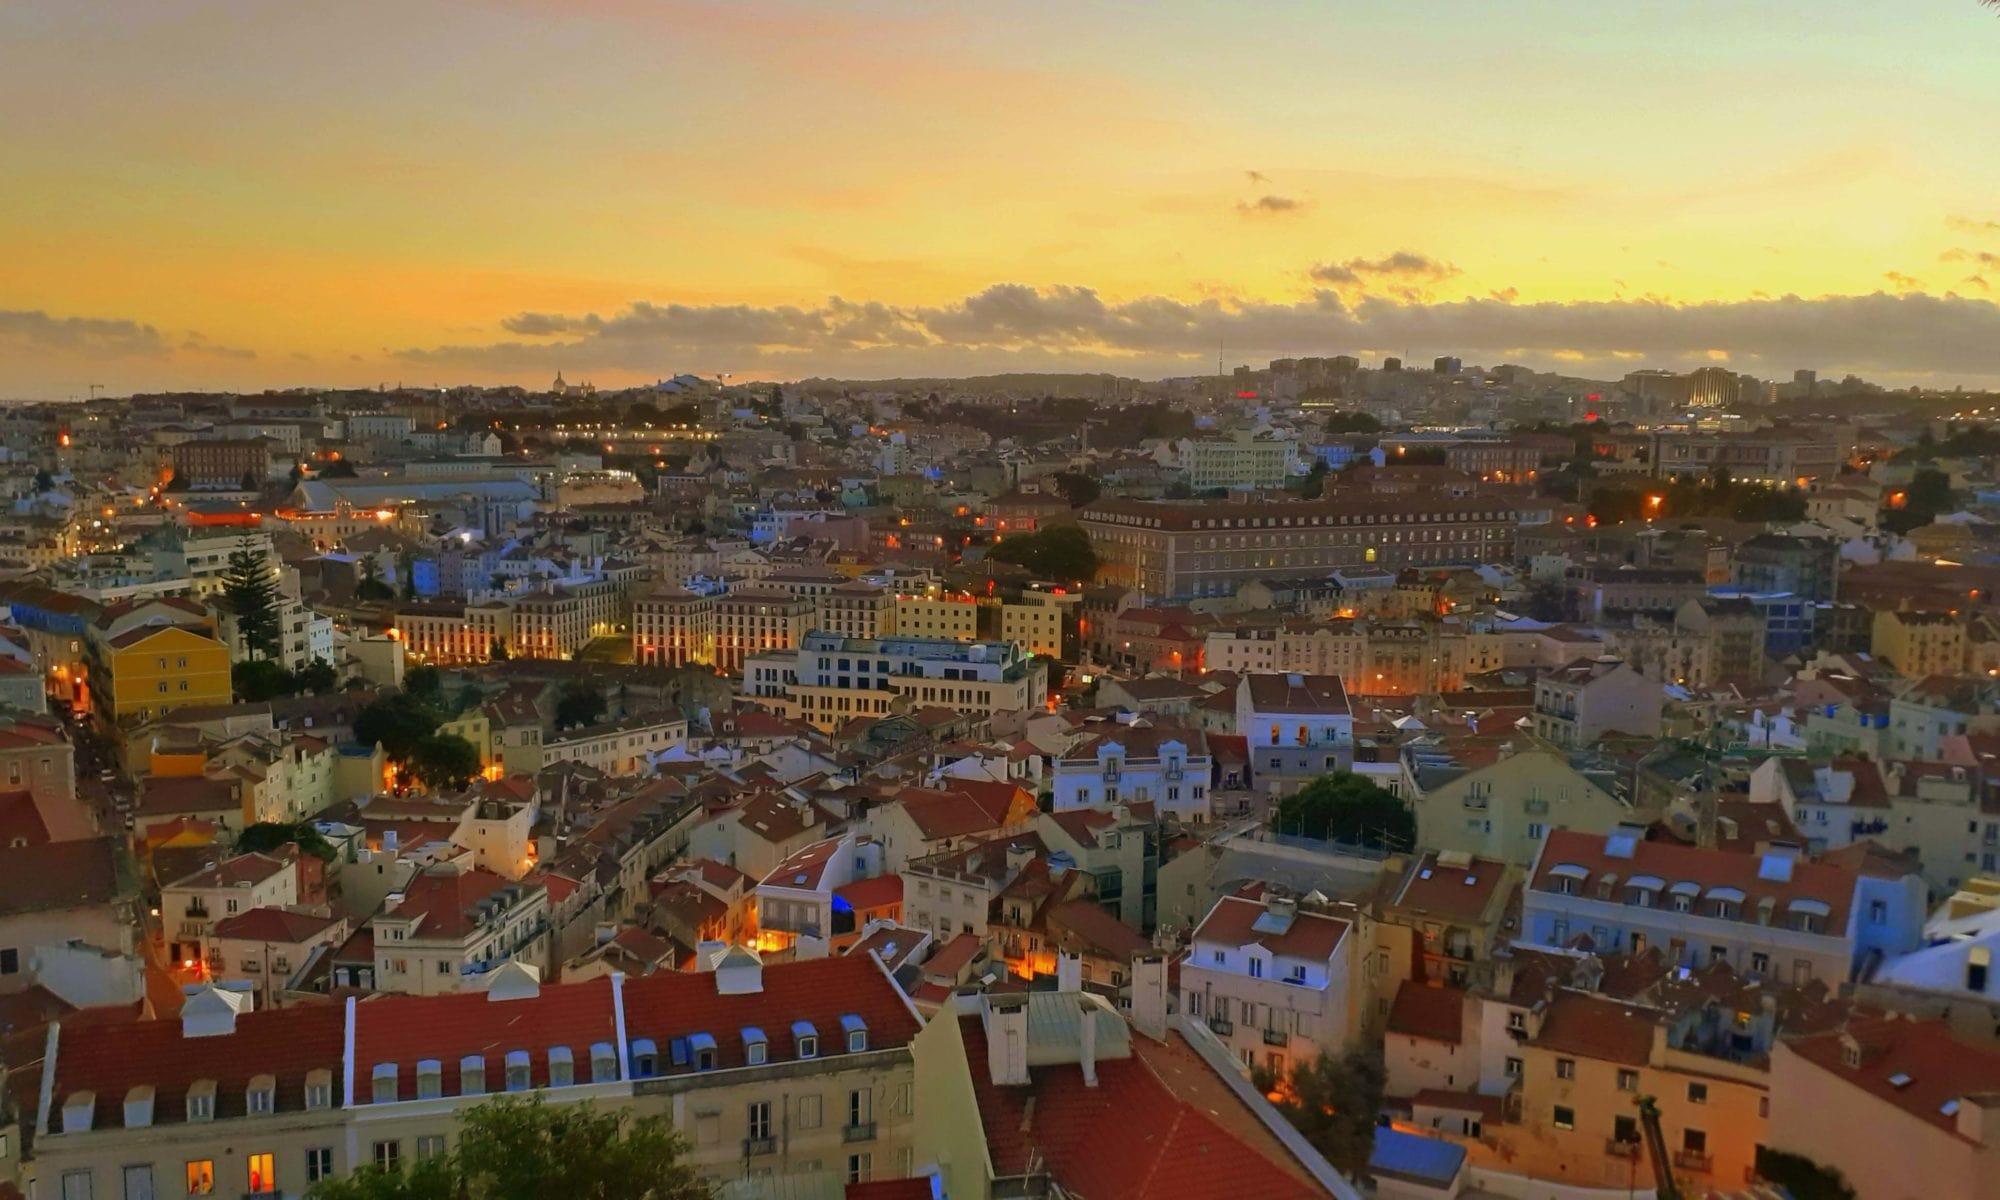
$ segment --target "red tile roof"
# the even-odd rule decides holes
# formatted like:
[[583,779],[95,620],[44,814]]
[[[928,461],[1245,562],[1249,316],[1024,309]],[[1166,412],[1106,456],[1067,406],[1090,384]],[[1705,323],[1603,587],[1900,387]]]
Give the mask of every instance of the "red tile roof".
[[1650,1056],[1655,1025],[1662,1015],[1655,1010],[1582,993],[1567,990],[1557,992],[1546,1011],[1534,1044],[1556,1052],[1632,1066],[1645,1066]]
[[0,847],[0,916],[108,905],[119,896],[120,890],[113,838],[100,838],[17,847]]
[[292,859],[255,852],[235,856],[178,880],[172,881],[168,886],[193,889],[220,888],[261,883],[296,867]]
[[355,1102],[372,1103],[373,1071],[379,1064],[396,1064],[398,1099],[415,1099],[418,1094],[417,1063],[427,1059],[439,1061],[443,1095],[459,1095],[460,1060],[477,1055],[485,1061],[483,1085],[488,1092],[504,1091],[507,1055],[514,1051],[528,1051],[533,1087],[548,1085],[548,1050],[561,1045],[570,1048],[578,1081],[588,1080],[591,1045],[617,1043],[611,978],[601,977],[577,983],[545,986],[533,997],[494,1000],[484,991],[428,996],[376,996],[357,1004],[355,1019]]
[[760,886],[772,886],[813,891],[819,888],[827,866],[845,843],[845,838],[833,837],[812,844],[794,853],[766,875]]
[[[1614,876],[1613,900],[1624,900],[1631,879],[1645,877],[1661,880],[1666,886],[1654,889],[1656,904],[1664,905],[1674,884],[1698,885],[1704,900],[1712,889],[1729,888],[1743,893],[1734,921],[1755,924],[1759,918],[1760,903],[1767,897],[1774,902],[1770,923],[1783,927],[1793,901],[1819,902],[1828,909],[1818,922],[1822,931],[1845,931],[1858,877],[1851,868],[1800,859],[1791,862],[1789,880],[1760,878],[1764,856],[1655,841],[1635,840],[1630,856],[1608,855],[1606,835],[1559,829],[1548,834],[1530,888],[1539,892],[1559,892],[1561,867],[1582,867],[1587,877],[1576,881],[1578,894],[1594,898],[1601,878]],[[1702,902],[1696,912],[1709,918],[1709,906]]]
[[[418,939],[462,938],[477,926],[477,906],[510,884],[505,878],[480,868],[463,871],[423,872],[412,879],[405,890],[403,899],[394,911],[382,914],[398,920],[420,915],[413,934]],[[520,886],[532,889],[538,885],[523,882]]]
[[1257,901],[1232,896],[1220,899],[1194,933],[1194,939],[1238,947],[1255,943],[1273,954],[1322,963],[1330,959],[1349,930],[1349,922],[1343,919],[1307,911],[1299,911],[1284,932],[1262,932],[1252,927],[1267,912],[1267,906]]
[[[1860,1067],[1847,1066],[1841,1030],[1795,1038],[1782,1043],[1785,1048],[1829,1075],[1937,1128],[1956,1132],[1956,1119],[1941,1112],[1943,1104],[1980,1093],[2000,1092],[2000,1050],[1960,1039],[1941,1023],[1891,1016],[1849,1021],[1845,1031],[1861,1049]],[[1900,1086],[1890,1080],[1897,1076],[1908,1077]]]
[[1431,986],[1419,980],[1405,980],[1400,985],[1390,1012],[1387,1026],[1388,1032],[1456,1045],[1463,1040],[1464,993],[1457,989]]
[[692,1073],[693,1063],[674,1064],[670,1050],[672,1040],[705,1033],[715,1040],[717,1069],[745,1066],[744,1027],[755,1027],[766,1035],[770,1060],[780,1062],[796,1058],[793,1023],[808,1021],[819,1035],[821,1056],[845,1052],[842,1017],[854,1014],[865,1024],[869,1049],[906,1045],[919,1030],[919,1020],[894,982],[871,956],[852,955],[767,966],[762,971],[761,992],[720,996],[713,973],[665,973],[625,980],[624,997],[628,1039],[650,1039],[658,1046],[660,1074]]
[[1347,694],[1340,676],[1321,675],[1252,673],[1243,677],[1248,686],[1250,709],[1257,713],[1289,713],[1331,715],[1345,715],[1351,712]]
[[904,895],[903,882],[898,874],[886,874],[855,881],[835,889],[834,894],[849,903],[857,913],[864,913],[870,910],[902,903]]
[[212,937],[278,943],[300,943],[320,935],[339,919],[269,907],[261,907],[217,921],[212,929]]
[[1394,901],[1394,906],[1456,920],[1475,922],[1483,917],[1496,889],[1506,874],[1506,864],[1495,860],[1473,858],[1468,861],[1462,855],[1451,857],[1449,863],[1439,861],[1440,853],[1433,851],[1427,853],[1410,868]]
[[84,1089],[95,1093],[94,1129],[123,1127],[123,1102],[130,1088],[148,1084],[156,1089],[154,1122],[174,1124],[185,1119],[187,1090],[197,1081],[214,1080],[216,1118],[244,1116],[248,1083],[259,1074],[272,1074],[276,1080],[275,1108],[280,1112],[303,1111],[305,1078],[310,1071],[324,1069],[332,1073],[333,1103],[338,1104],[344,1040],[344,1013],[339,1005],[321,1003],[239,1014],[232,1033],[195,1039],[185,1038],[178,1020],[132,1021],[120,1010],[90,1010],[62,1020],[56,1054],[51,1128],[59,1128],[63,1099]]
[[49,842],[49,834],[31,791],[21,790],[0,794],[0,846],[39,845]]

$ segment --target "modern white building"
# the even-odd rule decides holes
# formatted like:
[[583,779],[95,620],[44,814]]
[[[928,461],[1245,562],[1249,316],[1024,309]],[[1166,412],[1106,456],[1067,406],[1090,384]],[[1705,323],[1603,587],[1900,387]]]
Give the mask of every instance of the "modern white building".
[[1246,738],[1253,776],[1274,793],[1293,791],[1314,778],[1350,767],[1353,759],[1353,718],[1344,684],[1339,676],[1294,673],[1247,674],[1238,681],[1235,706],[1236,732]]
[[1213,766],[1205,735],[1198,729],[1133,722],[1086,738],[1056,758],[1052,772],[1053,806],[1056,812],[1090,808],[1107,809],[1120,804],[1153,802],[1159,815],[1172,814],[1187,823],[1205,822],[1209,816]]
[[887,716],[899,697],[916,706],[939,706],[984,713],[1029,711],[1046,703],[1048,670],[1011,641],[967,641],[929,637],[853,638],[816,630],[800,639],[793,693],[802,718],[823,729],[833,729],[857,716]]
[[1297,899],[1268,893],[1263,897],[1227,896],[1219,900],[1195,930],[1180,971],[1181,1013],[1204,1023],[1244,1064],[1288,1071],[1295,1064],[1310,1061],[1323,1049],[1339,1052],[1353,1034],[1361,1016],[1359,976],[1372,970],[1374,957],[1363,950],[1367,932],[1355,927],[1365,919],[1357,909],[1343,908],[1340,914],[1302,906]]

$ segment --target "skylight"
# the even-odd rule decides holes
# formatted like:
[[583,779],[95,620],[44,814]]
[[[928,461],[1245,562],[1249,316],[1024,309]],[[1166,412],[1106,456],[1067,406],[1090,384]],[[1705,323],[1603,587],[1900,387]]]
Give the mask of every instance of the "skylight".
[[1891,1086],[1900,1089],[1908,1086],[1912,1081],[1912,1077],[1908,1074],[1899,1072],[1890,1076],[1887,1080]]

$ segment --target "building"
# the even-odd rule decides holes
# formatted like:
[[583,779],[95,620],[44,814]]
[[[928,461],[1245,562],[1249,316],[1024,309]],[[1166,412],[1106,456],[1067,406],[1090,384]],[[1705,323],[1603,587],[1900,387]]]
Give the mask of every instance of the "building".
[[1963,668],[1967,654],[1967,628],[1955,615],[1947,612],[1926,612],[1911,610],[1875,612],[1872,623],[1871,652],[1874,657],[1887,661],[1901,674],[1912,678],[1958,674]]
[[1831,537],[1824,538],[1764,532],[1736,546],[1732,561],[1732,581],[1737,588],[1751,593],[1788,593],[1810,603],[1825,603],[1837,600],[1839,576],[1839,544]]
[[910,1174],[915,1013],[877,961],[866,955],[776,966],[725,959],[721,969],[546,985],[522,967],[500,971],[486,990],[443,996],[408,996],[264,1010],[248,990],[210,989],[190,998],[179,1019],[104,1025],[105,1017],[82,1014],[53,1026],[40,1087],[53,1098],[37,1119],[35,1166],[43,1194],[68,1198],[192,1194],[299,1194],[314,1182],[369,1166],[393,1170],[443,1150],[462,1110],[507,1092],[668,1116],[686,1140],[688,1160],[708,1185],[769,1174],[806,1176],[800,1187],[829,1188]]
[[1658,736],[1665,697],[1660,682],[1643,676],[1617,658],[1601,657],[1593,661],[1581,661],[1542,676],[1536,682],[1533,716],[1535,735],[1561,748],[1578,749],[1590,747],[1605,735],[1613,732],[1636,736]]
[[1358,1032],[1366,1013],[1360,1001],[1365,976],[1375,969],[1365,918],[1358,909],[1343,907],[1338,914],[1303,905],[1297,899],[1270,892],[1257,897],[1231,896],[1220,899],[1195,929],[1179,974],[1181,1013],[1204,1023],[1244,1066],[1260,1066],[1288,1073],[1294,1065],[1312,1061],[1323,1049],[1339,1053]]
[[1522,868],[1535,861],[1552,831],[1566,828],[1604,835],[1636,817],[1625,791],[1607,771],[1582,769],[1560,750],[1528,743],[1467,748],[1464,761],[1416,746],[1405,750],[1406,794],[1416,811],[1418,845],[1440,851],[1494,859]]
[[837,585],[818,597],[818,629],[848,637],[873,638],[888,636],[898,632],[899,606],[897,597],[882,588],[861,580],[851,580]]
[[295,846],[281,852],[240,854],[161,887],[160,920],[169,960],[213,973],[219,970],[212,930],[218,921],[259,909],[280,908],[300,903],[300,864]]
[[1772,1051],[1770,1071],[1772,1101],[1767,1136],[1770,1147],[1838,1171],[1859,1196],[1904,1200],[1946,1196],[1994,1200],[2000,1191],[2000,1049],[1956,1036],[1942,1023],[1889,1015],[1851,1021],[1844,1029],[1781,1041]]
[[[138,625],[107,624],[104,617],[91,631],[88,641],[93,711],[111,723],[127,718],[150,719],[184,706],[228,704],[233,697],[229,650],[214,633],[213,623],[203,614],[165,613]],[[155,604],[186,603],[162,601]]]
[[1152,803],[1158,812],[1188,823],[1205,823],[1210,817],[1209,789],[1214,774],[1205,734],[1200,729],[1134,723],[1088,736],[1056,757],[1052,771],[1053,809],[1058,812],[1082,808],[1109,809],[1119,804]]
[[971,640],[978,636],[978,605],[971,596],[945,597],[899,596],[895,598],[895,608],[891,631],[899,636],[963,640]]
[[485,869],[469,866],[470,855],[420,871],[367,923],[374,950],[374,986],[377,990],[428,996],[471,990],[484,986],[488,974],[510,963],[524,963],[539,972],[547,967],[552,947],[548,888],[533,882],[515,882]]
[[1030,656],[1046,656],[1060,660],[1064,657],[1064,640],[1063,631],[1065,607],[1058,602],[1041,602],[1034,599],[1037,593],[1028,592],[1020,603],[1003,602],[999,606],[1001,639],[1018,643]]
[[715,599],[675,585],[664,585],[634,601],[632,626],[633,661],[639,665],[678,667],[693,665],[712,665],[717,661]]
[[260,438],[189,440],[174,445],[168,452],[177,483],[194,488],[239,489],[247,478],[259,487],[277,474],[275,452],[278,448],[270,439]]
[[1351,767],[1353,756],[1353,716],[1341,677],[1330,675],[1252,673],[1238,680],[1235,701],[1235,731],[1247,740],[1253,774],[1272,794],[1294,791],[1317,778]]
[[1746,433],[1720,433],[1708,431],[1662,432],[1653,434],[1650,460],[1657,476],[1682,474],[1706,475],[1721,468],[1734,481],[1803,487],[1836,477],[1846,457],[1837,441],[1817,434],[1773,429]]
[[747,590],[724,594],[715,599],[713,609],[715,636],[714,666],[724,674],[740,675],[746,658],[761,653],[796,649],[817,620],[817,600],[809,596],[796,596],[783,591]]
[[1240,430],[1225,438],[1187,438],[1179,444],[1177,464],[1186,475],[1188,486],[1198,493],[1218,489],[1253,489],[1282,487],[1289,477],[1297,457],[1297,444],[1292,441],[1259,436],[1252,431]]
[[413,662],[444,666],[485,662],[491,660],[496,645],[509,652],[514,640],[513,610],[505,601],[493,600],[473,604],[412,601],[401,604],[396,610],[394,631],[404,644],[405,655]]
[[1427,851],[1412,860],[1381,908],[1378,934],[1385,934],[1390,926],[1409,931],[1416,962],[1415,979],[1423,983],[1463,989],[1484,973],[1482,966],[1508,939],[1503,923],[1522,880],[1522,871],[1501,860],[1479,858],[1459,851]]
[[609,579],[553,584],[545,591],[528,593],[511,601],[513,634],[509,648],[514,658],[571,658],[595,637],[614,635],[622,623],[620,610],[625,596],[623,585]]
[[798,644],[797,683],[790,689],[802,719],[830,731],[857,717],[886,716],[899,701],[915,706],[946,706],[962,712],[1026,712],[1043,706],[1047,696],[1047,665],[1026,656],[1017,643],[902,636],[878,639],[850,638],[818,631],[804,635]]
[[1373,566],[1396,570],[1406,567],[1474,566],[1511,560],[1518,513],[1512,503],[1489,496],[1378,496],[1292,501],[1251,500],[1238,503],[1152,502],[1103,498],[1081,510],[1079,521],[1100,558],[1099,581],[1137,588],[1152,597],[1177,599],[1230,595],[1250,580],[1275,573],[1292,575]]
[[213,980],[245,980],[269,1003],[345,942],[351,930],[347,918],[285,908],[257,908],[215,921],[209,932],[208,975]]
[[[1889,922],[1895,915],[1887,902],[1865,900],[1857,871],[1823,862],[1807,861],[1782,848],[1756,854],[1645,841],[1629,829],[1603,836],[1565,829],[1551,833],[1531,871],[1523,909],[1523,939],[1541,945],[1564,947],[1583,936],[1601,953],[1660,949],[1669,964],[1687,966],[1725,961],[1733,970],[1800,986],[1817,979],[1832,987],[1846,981],[1857,963],[1862,922]],[[1911,928],[1906,943],[1914,946],[1916,929]]]

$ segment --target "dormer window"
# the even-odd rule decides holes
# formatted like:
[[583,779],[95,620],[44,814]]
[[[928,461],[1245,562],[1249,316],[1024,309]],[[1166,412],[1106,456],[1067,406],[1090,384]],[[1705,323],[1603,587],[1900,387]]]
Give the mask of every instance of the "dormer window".
[[214,1080],[199,1080],[190,1086],[187,1094],[186,1111],[188,1122],[213,1120],[215,1113],[216,1084]]
[[531,1070],[529,1053],[524,1050],[515,1050],[506,1053],[506,1080],[505,1087],[508,1092],[527,1091],[531,1086]]
[[817,1058],[819,1051],[819,1042],[816,1027],[809,1022],[801,1021],[793,1023],[792,1030],[794,1038],[796,1057],[800,1059]]
[[548,1050],[548,1084],[552,1087],[570,1086],[575,1082],[573,1052],[566,1046],[556,1046]]
[[485,1061],[483,1055],[471,1055],[461,1058],[459,1080],[459,1095],[464,1096],[479,1095],[485,1093]]
[[591,1072],[591,1080],[596,1083],[615,1082],[617,1078],[617,1065],[615,1048],[610,1043],[597,1043],[592,1045],[590,1052]]
[[863,1053],[868,1047],[867,1029],[865,1023],[857,1014],[846,1014],[841,1019],[847,1053]]
[[275,1110],[275,1076],[267,1074],[261,1074],[252,1078],[246,1090],[246,1113],[250,1115],[269,1115]]
[[392,1063],[376,1064],[372,1070],[372,1086],[371,1095],[373,1102],[380,1103],[395,1102],[398,1098],[398,1067]]
[[659,1074],[659,1060],[656,1045],[651,1039],[638,1039],[632,1043],[632,1054],[633,1074],[640,1079]]
[[433,1099],[442,1097],[442,1065],[440,1060],[426,1059],[417,1063],[417,1095],[419,1099]]
[[717,1049],[715,1040],[712,1035],[705,1033],[697,1033],[690,1036],[688,1042],[695,1071],[710,1071],[716,1069],[717,1059]]
[[755,1027],[745,1027],[742,1032],[745,1049],[745,1063],[752,1066],[763,1065],[768,1061],[768,1042],[762,1030]]
[[304,1093],[305,1107],[309,1110],[323,1110],[331,1107],[332,1076],[330,1071],[323,1069],[317,1069],[308,1073],[305,1084]]

